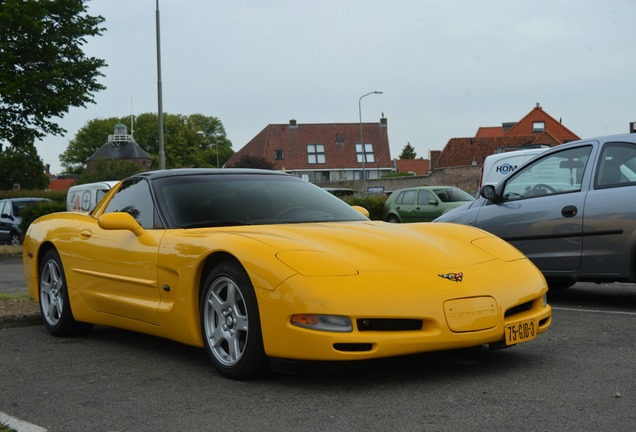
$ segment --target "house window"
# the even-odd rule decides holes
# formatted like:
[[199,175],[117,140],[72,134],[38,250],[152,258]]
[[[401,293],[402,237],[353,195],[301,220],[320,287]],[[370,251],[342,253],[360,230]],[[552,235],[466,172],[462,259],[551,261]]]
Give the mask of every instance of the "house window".
[[536,132],[544,132],[545,130],[545,122],[543,121],[537,121],[533,122],[533,133]]
[[357,162],[360,163],[374,163],[375,161],[373,150],[373,145],[368,143],[364,145],[364,153],[362,144],[356,144],[356,148]]
[[284,154],[283,150],[275,150],[275,160],[283,160],[284,158]]
[[326,162],[325,151],[323,144],[312,144],[308,145],[307,144],[308,162],[309,164],[324,163]]

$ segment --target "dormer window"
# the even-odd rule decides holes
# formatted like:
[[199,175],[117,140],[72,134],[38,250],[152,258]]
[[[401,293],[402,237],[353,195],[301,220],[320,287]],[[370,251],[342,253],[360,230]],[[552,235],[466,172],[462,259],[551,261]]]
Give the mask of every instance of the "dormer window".
[[543,121],[537,121],[533,122],[533,128],[532,132],[534,133],[539,132],[544,132],[545,130],[545,122]]

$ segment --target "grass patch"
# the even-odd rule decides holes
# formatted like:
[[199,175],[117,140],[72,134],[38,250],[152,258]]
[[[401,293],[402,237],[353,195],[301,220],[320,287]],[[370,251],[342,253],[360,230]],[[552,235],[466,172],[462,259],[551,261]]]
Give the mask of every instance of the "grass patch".
[[7,426],[7,425],[0,423],[0,432],[16,432],[16,430],[12,428]]
[[[30,295],[28,294],[23,293],[11,294],[0,293],[0,300],[24,299],[31,299]],[[2,432],[1,429],[0,432]]]
[[0,245],[0,256],[18,256],[22,254],[22,246]]

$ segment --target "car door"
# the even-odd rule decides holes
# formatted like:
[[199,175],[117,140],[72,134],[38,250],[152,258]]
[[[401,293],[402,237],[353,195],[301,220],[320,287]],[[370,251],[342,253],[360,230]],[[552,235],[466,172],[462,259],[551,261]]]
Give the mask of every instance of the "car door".
[[439,201],[431,191],[423,189],[418,191],[417,202],[412,211],[412,216],[410,221],[415,222],[428,222],[432,221],[443,213]]
[[491,202],[479,208],[476,218],[475,225],[510,242],[533,261],[541,271],[578,269],[581,264],[584,206],[590,175],[589,160],[594,147],[590,144],[550,153],[521,168],[496,188],[501,201],[496,203]]
[[396,206],[395,208],[398,213],[400,217],[402,222],[413,222],[415,217],[413,213],[416,205],[417,193],[417,189],[410,189],[403,191],[396,201]]
[[81,297],[88,306],[95,310],[158,325],[157,309],[160,299],[158,283],[157,256],[160,243],[165,230],[157,226],[157,214],[148,183],[145,179],[135,178],[123,183],[106,207],[104,213],[117,212],[127,212],[146,230],[143,238],[128,230],[107,230],[100,228],[96,219],[81,225],[79,236],[73,243],[73,285],[80,290]]
[[586,235],[583,241],[583,263],[582,270],[586,273],[611,275],[615,278],[631,278],[633,266],[632,252],[634,248],[636,233],[636,176],[636,143],[611,141],[603,143],[595,169],[593,187],[588,194],[586,201],[584,228]]

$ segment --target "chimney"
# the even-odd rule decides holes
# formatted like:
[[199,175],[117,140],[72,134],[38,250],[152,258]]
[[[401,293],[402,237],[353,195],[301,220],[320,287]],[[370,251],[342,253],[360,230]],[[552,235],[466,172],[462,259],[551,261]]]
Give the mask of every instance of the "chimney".
[[636,133],[636,122],[631,122],[630,125],[629,129],[630,133]]
[[290,128],[297,128],[297,123],[296,119],[290,119],[289,122]]
[[383,115],[380,119],[380,126],[383,127],[387,127],[387,118]]

